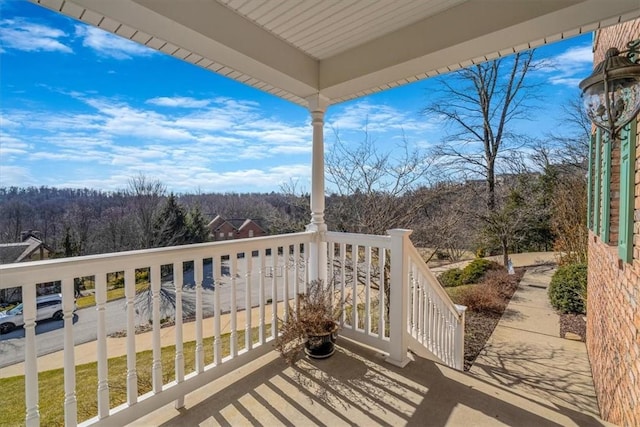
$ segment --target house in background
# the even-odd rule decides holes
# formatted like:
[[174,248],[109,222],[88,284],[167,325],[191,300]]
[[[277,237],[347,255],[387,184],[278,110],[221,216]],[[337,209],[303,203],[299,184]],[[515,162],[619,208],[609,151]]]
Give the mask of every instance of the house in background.
[[[21,232],[21,242],[15,243],[6,243],[0,244],[0,264],[8,264],[48,259],[53,257],[54,251],[41,240],[41,234],[37,231],[29,230]],[[0,302],[7,303],[14,303],[22,300],[21,290],[18,286],[14,288],[0,289]],[[42,283],[37,285],[37,292],[39,296],[48,293],[51,289],[51,283]]]
[[217,241],[239,239],[265,236],[267,233],[257,222],[251,219],[226,219],[218,215],[208,224],[210,235],[213,241]]
[[[623,128],[617,140],[612,145],[608,142],[605,133],[599,130],[594,133],[591,143],[589,183],[589,208],[588,212],[589,238],[587,326],[587,347],[591,364],[594,382],[602,417],[606,420],[622,426],[640,425],[640,138],[636,119]],[[614,26],[598,30],[594,37],[594,65],[602,62],[608,49],[613,47],[626,51],[628,42],[640,39],[640,18]]]
[[54,252],[53,249],[46,245],[41,239],[39,231],[29,230],[21,233],[21,242],[15,243],[6,243],[0,244],[0,264],[5,264],[21,262],[41,260],[51,258]]

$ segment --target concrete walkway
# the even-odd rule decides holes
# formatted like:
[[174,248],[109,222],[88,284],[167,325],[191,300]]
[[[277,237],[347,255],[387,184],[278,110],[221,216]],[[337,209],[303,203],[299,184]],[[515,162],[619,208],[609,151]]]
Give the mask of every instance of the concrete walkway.
[[548,286],[555,266],[535,266],[528,269],[505,312],[482,352],[474,363],[470,371],[473,376],[527,398],[542,402],[549,402],[557,407],[570,408],[598,419],[599,412],[585,343],[559,338],[559,317],[549,304],[547,293]]

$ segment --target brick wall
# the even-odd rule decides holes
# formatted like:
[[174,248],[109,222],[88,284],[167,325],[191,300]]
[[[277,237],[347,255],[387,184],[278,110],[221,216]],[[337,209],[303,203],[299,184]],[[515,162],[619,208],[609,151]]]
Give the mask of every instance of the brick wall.
[[[617,237],[617,216],[619,181],[619,160],[619,151],[614,150],[612,168],[611,202],[612,236],[611,244],[602,241],[591,232],[589,236],[589,260],[587,334],[587,346],[602,417],[611,422],[625,426],[640,426],[640,134],[636,139],[634,235],[634,259],[630,265],[618,260],[616,243]],[[624,49],[627,41],[640,38],[640,20],[635,20],[616,26],[600,30],[596,36],[594,50],[594,63],[600,62],[609,46]]]

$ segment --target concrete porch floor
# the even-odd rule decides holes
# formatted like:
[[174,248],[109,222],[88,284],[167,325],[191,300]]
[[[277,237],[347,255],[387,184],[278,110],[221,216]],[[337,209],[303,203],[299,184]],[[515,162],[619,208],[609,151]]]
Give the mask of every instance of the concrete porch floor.
[[403,369],[397,368],[385,362],[381,354],[342,339],[334,356],[325,360],[300,359],[294,366],[287,366],[276,352],[272,352],[234,372],[186,396],[184,409],[178,410],[169,405],[138,420],[132,425],[187,426],[320,425],[337,426],[341,425],[479,426],[514,425],[523,426],[598,426],[603,424],[595,415],[584,412],[570,404],[553,403],[538,396],[528,396],[488,382],[471,374],[453,370],[425,359],[417,358]]
[[558,317],[549,305],[545,292],[554,267],[538,266],[529,269],[482,353],[468,373],[459,372],[417,356],[402,370],[385,362],[383,355],[342,338],[335,355],[325,360],[300,359],[294,366],[287,366],[276,352],[271,352],[236,371],[186,396],[184,409],[177,410],[168,405],[136,421],[133,426],[204,426],[347,425],[370,426],[376,425],[443,426],[600,426],[609,424],[600,420],[584,343],[559,338]]

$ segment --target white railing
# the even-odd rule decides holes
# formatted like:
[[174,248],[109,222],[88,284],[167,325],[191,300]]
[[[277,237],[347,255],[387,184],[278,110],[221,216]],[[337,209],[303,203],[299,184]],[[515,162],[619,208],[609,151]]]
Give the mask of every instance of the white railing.
[[[65,426],[77,425],[78,399],[86,396],[76,396],[74,345],[74,278],[94,277],[97,318],[97,416],[88,420],[84,424],[123,425],[174,400],[177,407],[183,406],[183,395],[273,349],[271,345],[264,345],[277,336],[279,315],[286,316],[285,303],[303,289],[308,280],[307,273],[309,246],[313,233],[306,232],[286,235],[101,255],[5,265],[0,266],[0,289],[21,287],[24,306],[24,345],[26,425],[40,425],[37,364],[38,342],[36,335],[36,283],[60,281],[63,298],[64,326],[62,331],[64,347]],[[126,403],[110,409],[107,355],[107,275],[123,271],[125,302],[117,305],[126,319],[127,366],[126,371]],[[136,298],[136,272],[149,271],[152,333],[151,391],[141,395],[138,388],[139,373],[149,367],[136,365],[136,326],[145,314]],[[195,370],[185,375],[183,339],[183,302],[187,293],[195,299]],[[162,365],[161,319],[168,315],[175,318],[175,362],[172,367]],[[212,307],[213,321],[213,348],[204,347],[204,305]],[[175,294],[175,313],[168,313],[161,303],[161,296],[167,292]],[[229,323],[224,332],[228,332],[229,350],[227,356],[222,352],[223,330],[220,319],[224,315]],[[209,273],[213,289],[203,289],[205,270]],[[172,369],[175,380],[163,383],[163,373]],[[212,363],[205,366],[205,353],[212,354]],[[238,333],[244,331],[244,343],[238,343]],[[253,328],[257,328],[257,340],[252,339]],[[196,288],[183,290],[183,285]],[[245,324],[238,324],[243,316]]]
[[326,233],[328,253],[328,278],[344,308],[341,319],[342,335],[371,346],[389,354],[388,361],[401,367],[408,363],[407,352],[408,348],[421,355],[426,349],[431,357],[455,369],[463,369],[464,345],[464,314],[466,308],[453,303],[409,239],[410,230],[390,230],[387,236],[335,233]]
[[389,282],[390,236],[368,235],[328,232],[326,236],[328,252],[328,280],[343,308],[340,320],[341,335],[377,348],[384,352],[389,352],[388,305],[386,300],[389,294]]
[[[60,280],[63,297],[64,327],[60,333],[64,348],[64,391],[65,425],[76,426],[78,401],[88,396],[76,396],[75,376],[74,278],[92,277],[94,281],[96,326],[94,339],[97,343],[97,415],[82,424],[122,425],[173,401],[178,409],[184,405],[184,395],[273,349],[268,343],[278,335],[278,321],[288,315],[285,305],[296,301],[295,295],[304,291],[309,279],[311,246],[317,242],[315,233],[306,232],[286,235],[15,264],[0,266],[0,289],[21,287],[24,306],[24,345],[26,425],[40,425],[37,358],[40,354],[36,337],[36,284]],[[324,235],[327,245],[327,277],[344,309],[340,321],[343,336],[386,352],[390,363],[402,366],[408,362],[407,351],[428,351],[445,364],[461,369],[465,313],[455,307],[410,242],[408,230],[392,230],[385,236],[376,236],[329,232]],[[126,332],[126,403],[110,408],[110,388],[107,358],[107,337],[114,309],[125,320],[122,327]],[[136,351],[141,351],[135,329],[146,317],[151,321],[151,366],[137,366]],[[192,305],[195,331],[194,370],[185,373],[185,326],[183,319]],[[107,301],[108,276],[117,272],[124,278],[124,300],[116,304]],[[161,342],[161,322],[168,317],[175,319],[174,336],[170,342]],[[140,273],[148,274],[150,310],[140,301]],[[162,348],[175,343],[175,352],[171,368],[162,362]],[[150,371],[150,391],[145,393],[137,388],[143,370]],[[168,294],[175,296],[175,313],[160,301]],[[223,352],[223,340],[228,342],[228,351]],[[168,374],[172,380],[163,381],[163,373]],[[205,336],[213,342],[205,346]],[[241,343],[238,337],[242,332],[245,338]]]
[[446,293],[435,276],[426,265],[414,245],[409,245],[408,250],[409,299],[408,330],[410,335],[409,348],[417,353],[423,346],[445,364],[461,371],[464,366],[464,328],[466,307],[454,304]]

